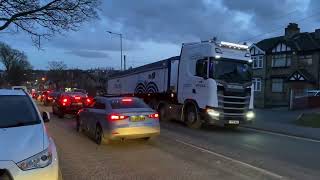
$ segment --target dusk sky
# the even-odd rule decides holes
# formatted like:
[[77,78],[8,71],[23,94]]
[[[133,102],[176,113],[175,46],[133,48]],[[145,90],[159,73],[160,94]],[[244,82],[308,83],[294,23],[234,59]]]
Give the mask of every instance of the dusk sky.
[[120,52],[119,37],[106,33],[107,30],[124,34],[124,53],[127,57],[127,66],[137,66],[156,61],[173,56],[179,55],[181,43],[206,40],[215,36],[220,40],[235,42],[256,42],[262,39],[283,34],[285,26],[290,22],[298,23],[302,31],[313,31],[320,27],[320,1],[314,0],[258,0],[254,1],[238,0],[163,0],[159,1],[149,0],[103,0],[99,19],[86,23],[76,32],[66,32],[62,35],[58,35],[49,40],[41,41],[42,50],[37,49],[33,44],[29,36],[23,33],[19,34],[10,34],[0,31],[0,40],[10,45],[14,48],[24,51],[28,56],[29,60],[35,69],[46,69],[49,61],[56,60],[65,62],[69,68],[79,68],[83,69],[111,67],[120,68]]

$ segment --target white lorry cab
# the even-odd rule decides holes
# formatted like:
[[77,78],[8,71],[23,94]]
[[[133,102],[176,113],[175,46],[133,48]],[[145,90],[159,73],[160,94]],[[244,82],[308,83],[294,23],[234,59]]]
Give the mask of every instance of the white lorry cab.
[[176,119],[183,121],[191,128],[199,128],[204,123],[215,125],[221,125],[234,128],[241,124],[250,123],[254,120],[253,103],[253,90],[251,65],[252,61],[248,50],[248,46],[244,45],[225,42],[207,41],[193,43],[182,44],[181,55],[125,71],[114,74],[110,76],[107,86],[108,94],[127,96],[132,95],[143,98],[153,108],[158,110],[161,120]]

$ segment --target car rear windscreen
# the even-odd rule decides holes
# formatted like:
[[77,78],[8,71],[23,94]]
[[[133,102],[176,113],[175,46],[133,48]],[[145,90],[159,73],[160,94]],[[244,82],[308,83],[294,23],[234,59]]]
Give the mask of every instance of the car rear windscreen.
[[147,106],[142,100],[136,99],[113,99],[115,100],[110,100],[110,102],[112,109],[119,109],[136,108],[148,108],[148,104]]
[[0,96],[0,128],[16,127],[21,126],[28,125],[37,124],[41,122],[37,114],[37,112],[28,96]]

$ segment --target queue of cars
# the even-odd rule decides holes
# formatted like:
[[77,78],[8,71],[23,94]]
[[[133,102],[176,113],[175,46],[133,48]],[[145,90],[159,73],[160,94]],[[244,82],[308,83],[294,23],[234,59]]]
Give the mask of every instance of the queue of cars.
[[132,139],[143,139],[147,140],[160,134],[159,114],[144,103],[144,101],[138,98],[131,97],[109,96],[98,96],[95,98],[88,97],[86,93],[82,91],[66,92],[44,91],[41,95],[40,101],[45,105],[52,105],[52,113],[62,119],[66,115],[74,115],[76,120],[76,129],[80,132],[86,132],[89,136],[93,137],[97,144],[106,144],[113,140]]

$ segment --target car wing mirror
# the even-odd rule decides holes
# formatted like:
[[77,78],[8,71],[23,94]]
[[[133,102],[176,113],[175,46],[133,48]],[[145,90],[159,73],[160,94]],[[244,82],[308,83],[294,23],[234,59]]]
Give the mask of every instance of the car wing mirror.
[[43,112],[42,115],[43,121],[46,123],[50,121],[50,113],[48,112]]

